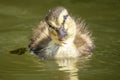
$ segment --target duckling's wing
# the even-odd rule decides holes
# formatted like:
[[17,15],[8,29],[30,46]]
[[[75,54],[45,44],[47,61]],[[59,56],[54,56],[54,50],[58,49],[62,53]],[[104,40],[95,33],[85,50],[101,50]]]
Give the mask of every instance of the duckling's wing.
[[80,19],[77,19],[76,22],[77,28],[77,32],[74,42],[76,46],[80,53],[84,55],[89,54],[92,50],[94,46],[93,43],[93,38],[92,40],[91,34],[88,30],[86,25],[85,22]]
[[45,49],[48,44],[49,43],[51,39],[49,35],[48,26],[46,22],[44,21],[40,21],[39,25],[33,29],[33,35],[31,39],[28,47],[29,47],[32,52],[37,54],[41,52],[41,50]]

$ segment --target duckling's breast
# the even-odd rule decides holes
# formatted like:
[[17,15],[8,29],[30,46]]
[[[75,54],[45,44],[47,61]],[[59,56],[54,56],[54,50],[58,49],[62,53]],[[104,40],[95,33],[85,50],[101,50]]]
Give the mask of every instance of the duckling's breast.
[[75,44],[64,44],[63,46],[59,47],[59,48],[56,55],[55,54],[55,58],[71,58],[78,57],[79,56],[79,52],[78,51],[74,45]]
[[49,45],[46,50],[46,56],[49,58],[72,58],[80,56],[80,55],[74,44],[62,44],[64,45],[51,44],[53,45]]

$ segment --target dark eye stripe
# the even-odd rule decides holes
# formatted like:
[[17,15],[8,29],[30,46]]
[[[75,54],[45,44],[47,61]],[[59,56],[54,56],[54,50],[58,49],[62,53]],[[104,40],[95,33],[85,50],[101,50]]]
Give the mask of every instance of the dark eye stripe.
[[50,25],[49,26],[49,27],[55,30],[58,30],[56,28]]

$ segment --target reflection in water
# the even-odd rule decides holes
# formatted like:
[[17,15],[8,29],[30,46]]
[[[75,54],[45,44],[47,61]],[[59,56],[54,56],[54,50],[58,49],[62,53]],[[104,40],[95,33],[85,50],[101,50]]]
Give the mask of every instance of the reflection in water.
[[66,59],[56,60],[57,65],[58,63],[59,69],[60,71],[64,71],[64,72],[68,73],[68,80],[79,80],[78,75],[78,69],[79,71],[77,64],[79,63],[82,69],[83,68],[84,68],[86,63],[89,59],[85,57],[83,58],[81,58],[77,59],[79,58],[73,59]]
[[62,71],[68,72],[68,74],[69,80],[78,80],[78,74],[77,76],[78,69],[76,65],[76,64],[78,60],[79,59],[61,59],[63,60],[58,60],[56,61],[59,67],[59,70]]

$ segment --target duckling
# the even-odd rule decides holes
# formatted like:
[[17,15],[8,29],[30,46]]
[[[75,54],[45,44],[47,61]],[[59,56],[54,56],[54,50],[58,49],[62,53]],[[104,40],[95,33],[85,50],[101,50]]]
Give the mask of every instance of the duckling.
[[48,58],[46,59],[53,58],[75,58],[77,57],[91,54],[92,49],[94,48],[93,39],[91,37],[91,33],[87,30],[85,22],[79,19],[75,19],[69,15],[69,14],[66,8],[62,7],[56,7],[51,10],[50,10],[44,20],[41,20],[39,24],[36,28],[33,29],[33,34],[28,47],[29,47],[30,51],[31,51],[37,55],[41,58]]

